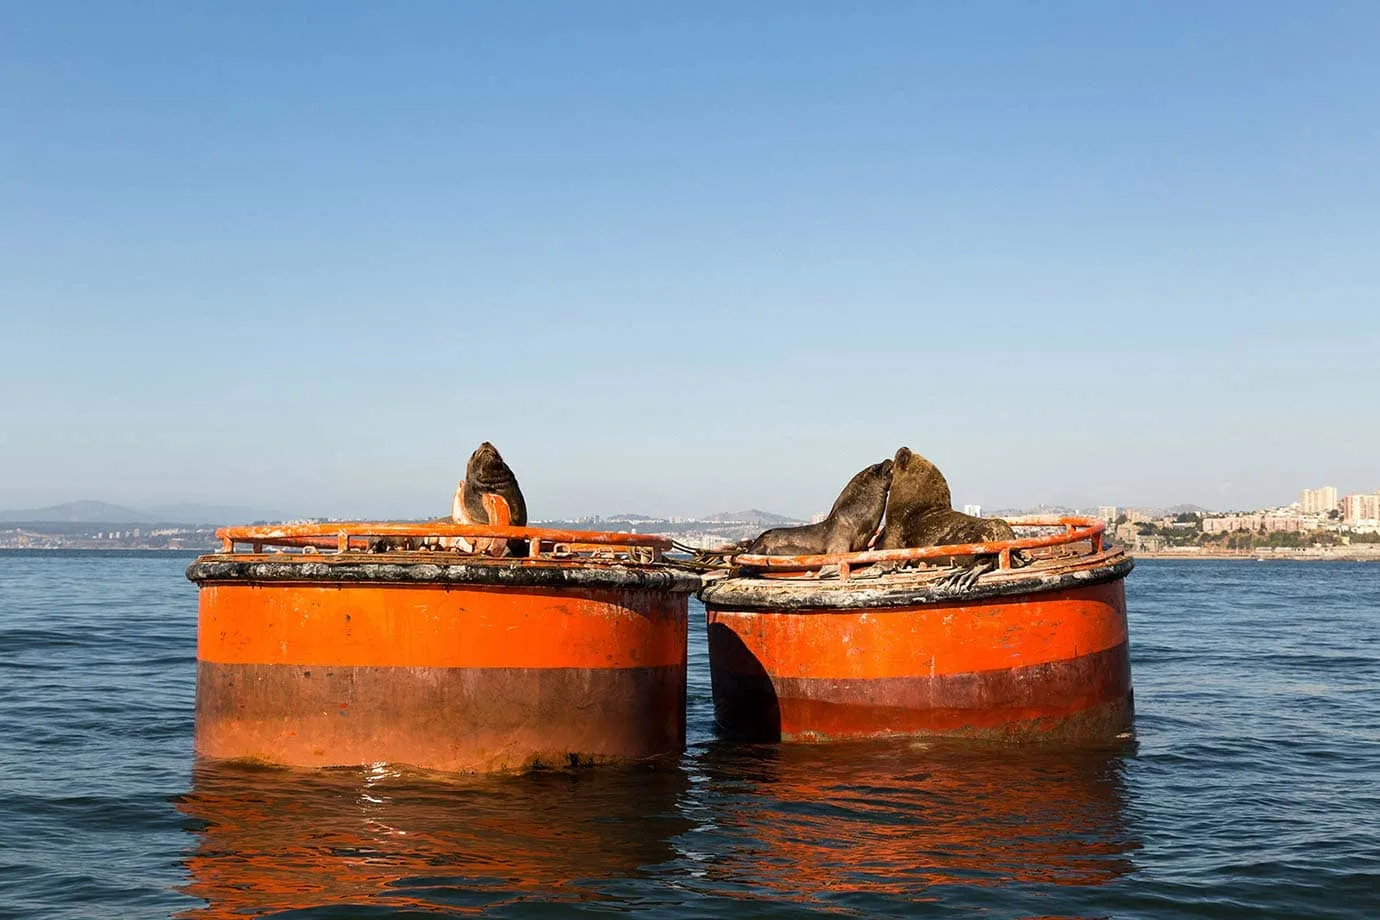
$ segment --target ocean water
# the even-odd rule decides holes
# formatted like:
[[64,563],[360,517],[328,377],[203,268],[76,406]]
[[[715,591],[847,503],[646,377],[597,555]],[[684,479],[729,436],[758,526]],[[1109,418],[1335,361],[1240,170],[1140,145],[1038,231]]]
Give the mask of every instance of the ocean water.
[[692,609],[689,749],[674,769],[609,769],[441,782],[384,769],[300,772],[196,764],[192,754],[196,592],[183,577],[186,555],[0,553],[0,917],[559,917],[582,914],[719,917],[908,916],[999,918],[1380,918],[1380,564],[1147,560],[1128,579],[1138,738],[1111,751],[1047,751],[893,743],[826,746],[733,746],[714,738],[702,617]]

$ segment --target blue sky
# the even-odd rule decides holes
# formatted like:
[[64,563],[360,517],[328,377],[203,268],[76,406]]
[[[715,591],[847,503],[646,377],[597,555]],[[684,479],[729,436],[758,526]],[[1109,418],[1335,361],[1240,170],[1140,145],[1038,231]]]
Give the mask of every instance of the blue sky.
[[1194,502],[1222,509],[1291,500],[1303,486],[1380,489],[1380,6],[1370,3],[607,4],[8,4],[0,12],[0,509],[90,498],[133,504],[196,500],[368,518],[443,513],[470,449],[490,438],[518,471],[535,517],[630,511],[694,514],[752,506],[801,515],[826,508],[851,473],[907,444],[941,464],[959,502],[1007,505]]

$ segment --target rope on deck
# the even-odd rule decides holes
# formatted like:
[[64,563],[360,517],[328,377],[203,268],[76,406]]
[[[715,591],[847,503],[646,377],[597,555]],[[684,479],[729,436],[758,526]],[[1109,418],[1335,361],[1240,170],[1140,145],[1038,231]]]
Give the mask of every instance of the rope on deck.
[[697,571],[706,571],[727,570],[735,568],[733,557],[744,549],[737,545],[729,545],[713,549],[698,547],[682,543],[673,539],[671,547],[674,552],[688,554],[689,559],[675,558],[676,564]]

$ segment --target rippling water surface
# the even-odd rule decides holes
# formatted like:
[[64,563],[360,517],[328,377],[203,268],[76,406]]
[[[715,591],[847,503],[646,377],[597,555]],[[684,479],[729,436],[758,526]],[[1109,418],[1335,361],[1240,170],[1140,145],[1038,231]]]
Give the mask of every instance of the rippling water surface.
[[182,575],[187,556],[0,553],[0,917],[406,917],[471,915],[538,917],[634,912],[641,916],[1276,917],[1380,917],[1380,564],[1144,561],[1128,580],[1138,741],[1112,751],[1040,751],[894,743],[827,746],[730,746],[714,737],[702,619],[692,609],[689,750],[674,769],[601,769],[500,778],[439,779],[383,769],[306,773],[195,764],[192,755],[196,595]]

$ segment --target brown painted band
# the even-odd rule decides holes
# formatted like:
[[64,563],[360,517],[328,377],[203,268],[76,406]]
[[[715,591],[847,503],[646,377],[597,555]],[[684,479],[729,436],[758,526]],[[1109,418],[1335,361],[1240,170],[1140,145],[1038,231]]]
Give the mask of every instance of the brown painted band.
[[198,660],[231,664],[257,664],[459,668],[613,668],[685,664],[688,600],[686,595],[646,590],[535,589],[458,586],[368,584],[344,588],[323,584],[209,584],[199,591]]
[[1110,741],[1132,729],[1133,701],[1128,644],[1066,660],[1014,668],[930,677],[851,679],[782,678],[770,676],[728,636],[711,635],[711,676],[717,722],[731,735],[745,740],[817,740],[899,735],[951,735],[1011,740]]
[[202,662],[198,664],[195,747],[200,756],[312,767],[360,765],[387,762],[452,772],[483,772],[582,763],[647,759],[681,752],[685,742],[686,673],[684,666],[596,669],[332,667]]

